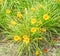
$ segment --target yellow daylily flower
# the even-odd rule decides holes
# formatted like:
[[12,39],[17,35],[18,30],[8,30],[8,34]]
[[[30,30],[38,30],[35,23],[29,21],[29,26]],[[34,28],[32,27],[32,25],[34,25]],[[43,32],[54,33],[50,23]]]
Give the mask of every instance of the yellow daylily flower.
[[43,8],[44,7],[41,3],[40,5],[39,3],[38,8]]
[[56,0],[56,2],[60,2],[60,0]]
[[21,41],[21,38],[17,35],[15,35],[14,38],[15,41]]
[[33,27],[32,29],[31,27],[31,31],[32,33],[36,32],[37,29]]
[[10,9],[6,9],[6,13],[9,14],[11,13],[11,10]]
[[27,35],[23,35],[23,39],[24,39],[28,37]]
[[23,40],[27,45],[29,43],[29,39],[27,35],[25,35],[23,36]]
[[15,21],[11,21],[10,25],[12,26],[16,25],[16,22]]
[[17,17],[21,19],[22,17],[22,16],[21,12],[17,12]]
[[31,21],[32,24],[35,24],[36,23],[36,19],[34,18],[32,18]]
[[0,0],[0,5],[3,1],[4,0]]
[[44,14],[43,17],[44,20],[48,20],[49,19],[49,15],[48,14]]

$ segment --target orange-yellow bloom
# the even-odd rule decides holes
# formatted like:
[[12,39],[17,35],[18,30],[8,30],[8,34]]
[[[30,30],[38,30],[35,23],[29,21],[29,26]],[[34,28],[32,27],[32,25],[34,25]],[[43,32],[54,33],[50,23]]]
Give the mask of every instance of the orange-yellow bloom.
[[35,54],[37,56],[39,55],[39,51],[36,51]]
[[17,17],[21,19],[22,17],[22,16],[21,12],[17,12]]
[[32,29],[31,27],[31,31],[32,33],[36,32],[37,29],[33,27]]
[[41,37],[37,38],[40,40],[43,40],[43,38]]
[[36,19],[34,17],[32,20],[31,18],[31,23],[34,24],[36,23]]
[[49,15],[48,14],[44,14],[43,17],[44,20],[48,20],[49,19]]
[[27,35],[23,35],[23,39],[24,39],[28,37]]
[[60,2],[60,0],[57,0],[55,1]]
[[2,1],[4,0],[0,0],[0,3],[4,2]]
[[32,12],[35,12],[36,9],[33,7],[31,9]]
[[41,3],[40,5],[39,3],[38,8],[43,8],[44,7]]
[[15,21],[11,21],[10,25],[12,26],[16,25],[16,22]]
[[17,35],[15,35],[14,38],[15,41],[19,41],[20,40],[21,42],[21,38]]
[[11,13],[11,10],[10,9],[6,9],[6,13],[9,14]]
[[25,35],[23,36],[23,40],[27,45],[29,43],[29,39],[27,35]]

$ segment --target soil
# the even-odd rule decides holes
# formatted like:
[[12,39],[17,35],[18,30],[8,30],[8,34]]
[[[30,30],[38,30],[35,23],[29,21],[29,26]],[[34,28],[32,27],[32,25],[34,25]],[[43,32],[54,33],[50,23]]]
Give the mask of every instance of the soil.
[[[4,43],[0,43],[0,56],[17,56],[15,52],[15,50],[17,50],[16,47],[17,45],[16,44]],[[49,50],[48,53],[43,55],[44,56],[60,56],[60,41],[56,42],[59,43],[52,47],[51,46],[47,46],[48,50]],[[24,54],[23,56],[25,56]],[[17,51],[16,51],[16,52],[17,52]]]

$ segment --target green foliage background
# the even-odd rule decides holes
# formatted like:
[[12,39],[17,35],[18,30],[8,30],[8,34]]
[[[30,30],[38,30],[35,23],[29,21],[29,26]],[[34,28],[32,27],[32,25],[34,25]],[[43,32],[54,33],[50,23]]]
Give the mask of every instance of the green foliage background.
[[[53,41],[54,36],[55,37],[59,37],[60,35],[60,2],[53,0],[3,0],[3,2],[4,3],[0,4],[0,35],[3,33],[5,36],[6,37],[1,40],[2,42],[2,40],[7,41],[11,41],[11,43],[15,43],[13,44],[17,43],[17,51],[18,49],[17,55],[20,56],[22,55],[23,51],[25,51],[25,49],[27,49],[26,54],[27,52],[27,56],[30,56],[32,51],[33,54],[36,50],[42,51],[40,52],[42,53],[38,55],[44,56],[43,55],[43,47],[46,45],[54,45],[55,43]],[[26,46],[24,42],[23,41],[19,42],[15,42],[13,39],[13,36],[16,34],[20,36],[24,36],[22,35],[27,34],[31,40],[31,42]],[[32,34],[30,31],[30,29],[33,27],[42,28],[46,28],[47,30],[47,31],[43,33],[39,33],[37,32]],[[38,24],[31,25],[30,20],[31,22],[31,18],[32,18],[35,17],[37,21],[37,23],[40,19],[42,21],[42,25],[38,25]],[[21,12],[23,16],[21,20],[20,19],[19,21],[17,17],[14,17],[19,10]],[[17,22],[17,24],[13,27],[9,27],[10,20],[11,22],[13,20]],[[50,15],[50,19],[46,21],[43,19],[43,15],[46,14]],[[44,9],[38,9],[37,5],[39,5],[40,4],[44,5]],[[6,9],[10,9],[11,11],[11,13],[9,14],[10,15],[6,14]],[[42,36],[44,40],[42,41],[36,40],[36,38],[41,37]],[[33,7],[37,9],[36,10],[35,12],[31,12],[31,8]],[[26,13],[27,10],[27,15]]]

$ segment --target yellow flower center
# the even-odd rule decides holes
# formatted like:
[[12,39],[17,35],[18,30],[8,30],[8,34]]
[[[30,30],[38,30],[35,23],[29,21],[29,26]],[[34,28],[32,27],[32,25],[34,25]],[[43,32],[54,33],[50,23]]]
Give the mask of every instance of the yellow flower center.
[[48,14],[44,14],[43,16],[44,20],[48,20],[49,19],[49,15]]

